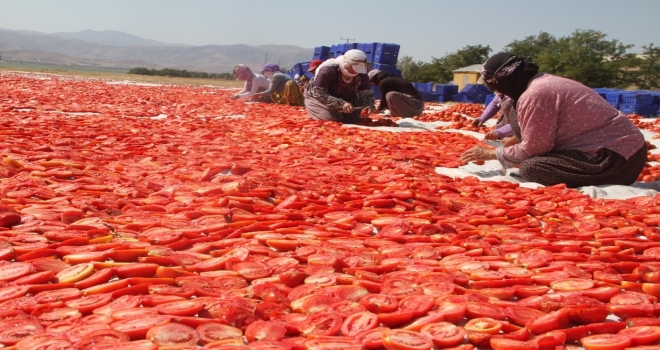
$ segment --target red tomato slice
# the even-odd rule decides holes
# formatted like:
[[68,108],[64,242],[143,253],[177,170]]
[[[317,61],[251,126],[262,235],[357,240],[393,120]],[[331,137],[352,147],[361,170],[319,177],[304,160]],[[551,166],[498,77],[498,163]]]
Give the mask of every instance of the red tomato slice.
[[459,345],[463,340],[466,334],[466,330],[462,327],[460,327],[448,322],[439,322],[430,324],[429,324],[421,328],[421,333],[429,337],[433,342],[437,346],[445,348]]
[[155,326],[149,329],[146,335],[146,339],[151,341],[158,346],[167,346],[186,345],[191,346],[196,345],[199,340],[199,337],[196,332],[195,329],[186,325],[178,323],[167,323],[165,324]]
[[622,350],[630,346],[632,342],[631,338],[624,335],[618,334],[599,334],[597,335],[591,335],[580,339],[580,341],[586,350]]
[[359,333],[367,330],[376,328],[379,326],[380,322],[377,315],[367,311],[363,311],[365,312],[354,313],[347,317],[344,321],[341,328],[342,334],[345,336],[353,337]]
[[83,314],[88,314],[94,310],[102,307],[106,305],[112,301],[112,298],[111,294],[107,293],[105,294],[98,294],[86,296],[80,298],[67,301],[65,304],[67,307],[74,308],[78,310]]
[[34,296],[37,302],[43,304],[47,304],[52,302],[61,301],[67,301],[79,298],[83,295],[77,288],[64,288],[58,290],[44,291],[39,293]]
[[278,341],[282,339],[287,332],[286,328],[281,322],[257,320],[246,327],[245,334],[246,339],[250,342],[261,341]]
[[150,328],[168,323],[171,319],[171,316],[160,315],[158,316],[152,315],[145,316],[113,322],[111,326],[113,329],[126,334],[132,339],[143,339]]
[[11,320],[0,321],[0,344],[9,345],[14,345],[19,341],[30,336],[43,333],[44,329],[38,320],[34,319],[13,319]]
[[620,330],[617,334],[623,335],[630,338],[632,342],[632,345],[647,345],[651,344],[656,343],[660,340],[660,326],[634,326],[636,327],[625,328]]
[[399,303],[396,297],[390,295],[382,294],[369,294],[360,299],[360,303],[369,311],[376,313],[387,313],[395,311],[398,307]]
[[0,282],[8,282],[13,281],[26,276],[34,272],[34,268],[31,263],[23,262],[14,262],[0,265]]
[[301,335],[306,336],[329,336],[336,335],[341,329],[343,321],[341,317],[335,313],[322,311],[314,313],[307,317],[304,321],[300,323],[299,328]]
[[389,350],[430,350],[433,346],[432,340],[427,336],[417,332],[392,329],[394,330],[386,330],[382,332],[382,342],[385,348]]
[[484,333],[491,334],[495,334],[499,333],[502,328],[502,322],[491,318],[485,317],[481,317],[479,318],[474,318],[469,320],[464,326],[466,331]]
[[82,338],[86,336],[92,332],[98,330],[107,330],[111,329],[109,324],[104,324],[98,323],[100,324],[90,324],[78,325],[66,331],[65,334],[66,339],[74,343],[79,342]]
[[29,286],[9,286],[0,288],[0,302],[2,302],[20,297],[25,295],[29,292],[30,288]]
[[243,333],[240,329],[220,323],[214,322],[212,323],[206,323],[199,325],[196,329],[202,343],[206,344],[210,343],[224,340],[229,339],[242,339]]
[[159,346],[152,342],[148,340],[138,340],[136,341],[110,343],[98,344],[93,346],[93,350],[158,350]]
[[554,292],[574,291],[585,290],[593,288],[596,282],[590,279],[574,278],[566,278],[551,282],[550,287]]
[[430,295],[411,295],[399,301],[399,310],[413,311],[413,317],[417,318],[427,314],[429,311],[435,307],[436,298]]
[[532,320],[525,325],[530,331],[536,334],[541,334],[549,332],[553,330],[564,328],[568,324],[569,320],[568,315],[564,309],[552,312]]
[[176,301],[157,305],[156,310],[160,313],[165,315],[182,316],[193,316],[203,309],[204,304],[193,299],[189,300]]
[[358,349],[362,348],[361,343],[357,340],[347,337],[342,337],[337,336],[333,337],[319,337],[309,340],[307,340],[304,344],[305,349],[310,350],[339,350]]

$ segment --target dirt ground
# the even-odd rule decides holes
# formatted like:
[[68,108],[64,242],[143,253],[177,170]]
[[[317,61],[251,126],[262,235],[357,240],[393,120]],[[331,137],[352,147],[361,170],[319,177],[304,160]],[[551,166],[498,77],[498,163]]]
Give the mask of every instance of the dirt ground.
[[0,63],[0,71],[25,72],[52,74],[63,76],[69,76],[116,81],[132,81],[144,83],[184,85],[206,85],[231,88],[243,88],[244,82],[232,80],[210,79],[185,78],[173,77],[152,76],[128,74],[117,71],[111,71],[72,69],[65,67],[45,67],[25,65],[19,66],[14,65],[8,66],[4,66]]

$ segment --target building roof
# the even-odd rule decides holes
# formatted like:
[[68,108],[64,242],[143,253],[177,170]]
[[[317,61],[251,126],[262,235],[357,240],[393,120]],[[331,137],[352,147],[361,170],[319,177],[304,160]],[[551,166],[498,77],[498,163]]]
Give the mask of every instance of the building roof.
[[462,72],[475,72],[479,73],[483,64],[476,64],[460,68],[452,71],[453,73]]

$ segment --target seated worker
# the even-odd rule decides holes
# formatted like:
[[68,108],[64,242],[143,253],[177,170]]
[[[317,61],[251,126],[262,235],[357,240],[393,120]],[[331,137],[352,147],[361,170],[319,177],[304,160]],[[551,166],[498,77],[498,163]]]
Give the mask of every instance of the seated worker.
[[260,73],[270,80],[268,89],[254,95],[263,100],[270,96],[270,100],[275,103],[286,104],[294,106],[304,106],[304,98],[300,92],[297,84],[292,78],[282,72],[278,64],[270,62],[263,65]]
[[488,89],[511,98],[513,105],[508,119],[513,131],[521,142],[509,147],[488,148],[481,146],[476,146],[466,151],[460,158],[464,162],[497,159],[506,168],[519,166],[521,178],[548,186],[563,183],[570,187],[609,185],[629,185],[635,182],[645,165],[647,156],[647,146],[642,133],[624,114],[613,107],[592,89],[576,81],[540,72],[538,66],[522,57],[507,53],[498,53],[487,60],[480,71]]
[[[313,73],[311,74],[315,75],[318,68],[324,61],[320,59],[315,59],[309,63],[308,73]],[[300,79],[299,84],[300,91],[304,94],[305,87],[309,81],[309,79],[306,75],[302,75]]]
[[269,86],[269,81],[265,76],[256,74],[253,73],[248,66],[241,64],[233,68],[233,72],[237,79],[245,82],[244,88],[236,94],[231,97],[232,99],[247,98],[251,100],[259,102],[271,102],[270,96],[255,96],[260,92],[266,91]]
[[520,142],[514,134],[508,121],[508,115],[510,112],[512,105],[511,99],[496,92],[495,96],[485,109],[480,117],[473,120],[472,125],[478,127],[482,125],[493,117],[499,114],[494,130],[489,131],[485,136],[484,139],[489,140],[501,140],[506,147]]
[[420,94],[410,81],[399,77],[393,76],[379,70],[370,70],[368,75],[372,84],[378,86],[382,97],[379,105],[374,113],[380,113],[388,109],[390,110],[390,116],[395,117],[410,118],[421,115],[424,110],[424,103]]
[[315,76],[307,85],[305,92],[305,105],[311,119],[322,120],[327,120],[353,124],[361,121],[360,115],[361,111],[354,108],[359,107],[364,107],[363,115],[368,116],[374,108],[374,97],[367,73],[367,57],[363,51],[354,49],[346,52],[343,56],[324,62],[318,69]]

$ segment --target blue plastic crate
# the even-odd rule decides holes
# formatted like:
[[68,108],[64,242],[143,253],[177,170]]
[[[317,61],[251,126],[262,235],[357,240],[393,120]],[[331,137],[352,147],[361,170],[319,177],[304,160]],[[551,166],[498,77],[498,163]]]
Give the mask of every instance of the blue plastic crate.
[[610,102],[610,104],[616,104],[621,103],[621,92],[619,91],[613,91],[611,92],[607,92],[605,93],[605,97],[606,101]]
[[638,108],[636,112],[637,114],[646,117],[654,117],[658,116],[660,104],[652,104],[648,105],[644,105],[638,106]]
[[632,114],[637,112],[638,106],[634,104],[625,104],[621,103],[623,104],[619,104],[618,109],[622,112],[626,114]]
[[433,92],[433,83],[424,83],[412,82],[413,86],[421,93],[422,92]]
[[487,106],[494,100],[495,96],[495,94],[488,94],[486,96],[484,104]]
[[439,94],[438,95],[437,102],[446,102],[453,101],[451,97],[451,95]]
[[397,44],[377,43],[376,42],[376,46],[373,60],[375,63],[395,65],[397,63],[400,47],[401,46]]
[[329,58],[331,47],[325,46],[320,46],[315,48],[312,60],[318,59],[325,60]]
[[367,61],[372,62],[374,61],[374,56],[376,47],[376,43],[358,43],[356,47],[356,49],[363,51],[366,55],[367,57]]
[[345,44],[341,44],[333,45],[331,48],[331,53],[330,51],[331,58],[337,57],[344,54],[345,52],[349,50],[354,49],[357,47],[357,43],[343,43]]
[[441,95],[435,92],[420,92],[420,96],[421,96],[423,101],[426,102],[438,102],[438,100],[440,96]]
[[435,89],[435,91],[444,94],[442,95],[450,96],[458,93],[458,85],[452,84],[436,84]]
[[378,86],[376,85],[372,85],[372,90],[374,94],[374,98],[377,100],[380,100],[381,98],[381,94]]
[[401,70],[397,69],[395,65],[382,64],[378,63],[370,63],[371,69],[377,69],[384,72],[394,76],[401,77]]
[[[485,100],[486,95],[491,93],[484,85],[476,84],[468,84],[460,91],[473,99],[479,96],[479,99],[483,99],[481,101],[482,104]],[[482,97],[480,96],[483,95]]]
[[[303,63],[295,63],[292,68],[292,72],[294,75],[297,74],[302,75],[304,72],[302,66]],[[307,63],[308,65],[310,64],[308,63]]]
[[649,93],[641,93],[637,91],[631,92],[621,92],[621,104],[631,104],[648,105],[652,104],[653,99],[653,95]]
[[453,101],[463,103],[472,102],[469,98],[468,96],[463,93],[458,93],[451,96]]

